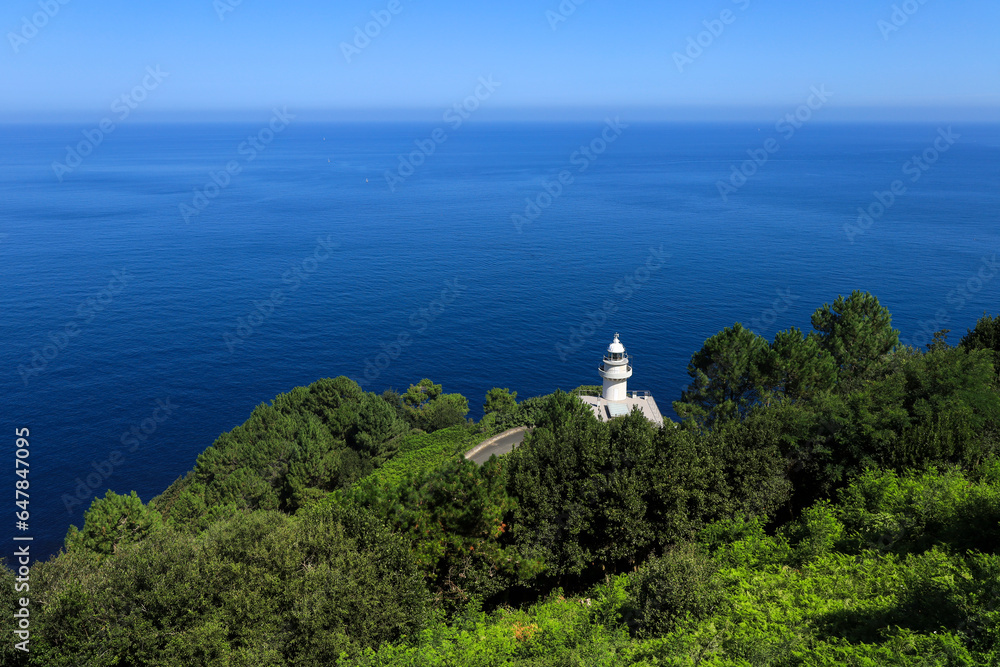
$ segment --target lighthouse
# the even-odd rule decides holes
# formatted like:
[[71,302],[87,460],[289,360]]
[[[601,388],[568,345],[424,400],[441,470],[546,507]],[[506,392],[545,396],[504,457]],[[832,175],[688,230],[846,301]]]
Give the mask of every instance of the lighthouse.
[[624,416],[637,409],[650,421],[658,426],[663,426],[665,422],[651,393],[645,390],[627,390],[627,383],[633,372],[631,362],[617,332],[605,353],[598,371],[603,381],[601,394],[597,395],[596,387],[581,387],[577,395],[580,400],[591,408],[596,418],[605,421]]
[[627,400],[627,381],[632,375],[632,369],[625,348],[619,339],[619,334],[615,333],[612,343],[608,347],[602,363],[599,368],[599,373],[603,380],[603,386],[602,397],[610,402],[621,402]]

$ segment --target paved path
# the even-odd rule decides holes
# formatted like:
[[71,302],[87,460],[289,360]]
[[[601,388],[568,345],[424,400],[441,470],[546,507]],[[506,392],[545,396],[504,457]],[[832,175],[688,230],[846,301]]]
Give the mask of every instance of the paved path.
[[476,446],[466,453],[464,457],[482,466],[493,454],[500,456],[509,452],[523,441],[528,429],[527,427],[519,427],[504,432],[485,441]]

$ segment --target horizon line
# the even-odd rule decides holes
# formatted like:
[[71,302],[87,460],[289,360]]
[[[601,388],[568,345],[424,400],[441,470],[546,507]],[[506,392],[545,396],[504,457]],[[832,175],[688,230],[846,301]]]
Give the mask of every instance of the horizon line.
[[[511,107],[479,110],[468,114],[469,123],[589,122],[617,116],[628,122],[646,123],[671,122],[699,123],[766,122],[779,120],[795,110],[795,106],[773,104],[752,106],[688,106],[660,107],[624,105],[618,106]],[[859,106],[828,107],[809,122],[818,123],[884,122],[889,123],[962,122],[1000,123],[1000,107],[987,107],[930,105],[920,106]],[[431,107],[415,107],[289,108],[285,105],[278,105],[298,117],[296,122],[346,122],[350,123],[439,122],[451,108]],[[274,107],[247,107],[228,109],[150,109],[131,114],[128,123],[199,123],[255,121],[272,112]],[[84,123],[99,121],[102,117],[112,115],[108,109],[70,110],[0,111],[0,124],[11,125]]]

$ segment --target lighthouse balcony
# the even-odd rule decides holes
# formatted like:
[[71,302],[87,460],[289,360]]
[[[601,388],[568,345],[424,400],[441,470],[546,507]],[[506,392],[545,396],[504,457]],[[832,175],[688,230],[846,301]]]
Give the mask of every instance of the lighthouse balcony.
[[610,379],[626,379],[632,375],[632,366],[628,365],[620,366],[603,364],[599,366],[599,372],[602,377]]

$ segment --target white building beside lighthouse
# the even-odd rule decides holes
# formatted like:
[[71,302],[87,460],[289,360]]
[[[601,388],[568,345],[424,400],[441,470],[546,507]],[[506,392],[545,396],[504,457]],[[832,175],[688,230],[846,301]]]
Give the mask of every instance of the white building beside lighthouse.
[[626,415],[636,406],[652,422],[658,426],[663,426],[663,418],[650,392],[646,391],[628,391],[627,384],[633,373],[632,364],[617,332],[606,352],[598,371],[603,381],[601,396],[580,395],[580,399],[591,407],[599,420],[606,421],[616,417]]

